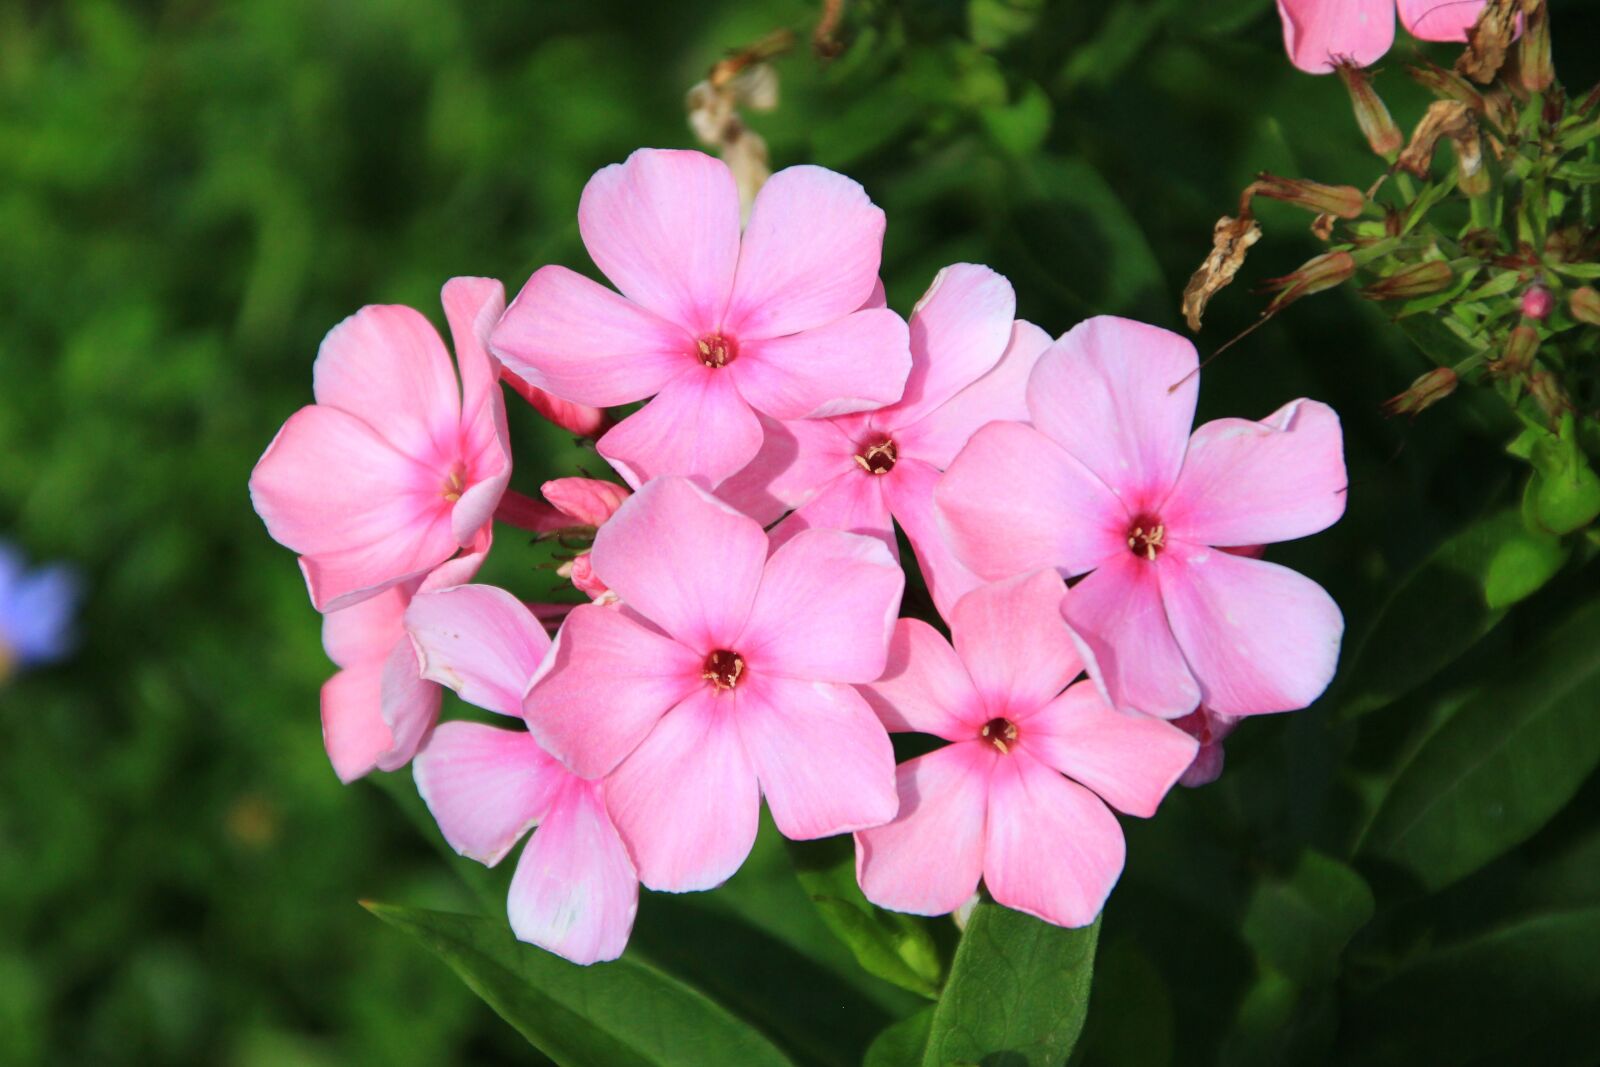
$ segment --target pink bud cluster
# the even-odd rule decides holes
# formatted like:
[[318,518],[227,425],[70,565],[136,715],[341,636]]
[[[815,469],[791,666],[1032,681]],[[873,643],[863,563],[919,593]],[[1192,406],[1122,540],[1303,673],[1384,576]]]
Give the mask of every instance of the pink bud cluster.
[[[1239,717],[1306,707],[1331,681],[1343,629],[1340,611],[1316,583],[1260,557],[1262,545],[1316,533],[1343,513],[1346,483],[1339,419],[1322,403],[1296,399],[1262,420],[1223,418],[1191,430],[1200,380],[1196,350],[1177,334],[1123,319],[1090,318],[1057,339],[1018,318],[1012,286],[989,268],[961,263],[942,270],[906,321],[886,306],[878,279],[885,217],[856,182],[814,166],[780,171],[762,188],[742,228],[738,190],[727,166],[701,153],[643,150],[593,176],[579,204],[579,230],[611,289],[558,265],[538,269],[506,310],[498,282],[455,278],[443,290],[457,362],[422,316],[407,308],[367,307],[330,333],[315,363],[315,404],[290,417],[253,472],[251,496],[271,535],[298,554],[337,672],[322,692],[328,754],[343,780],[409,762],[444,836],[461,854],[495,865],[535,826],[512,881],[507,910],[516,935],[582,964],[617,957],[628,942],[640,885],[670,893],[714,888],[737,871],[753,845],[763,796],[779,831],[796,840],[854,833],[860,886],[880,906],[931,916],[956,910],[983,882],[998,902],[1063,926],[1092,922],[1123,869],[1124,839],[1114,812],[1148,818],[1174,783],[1199,784],[1221,772],[1220,739]],[[558,614],[473,579],[496,521],[593,540],[563,571],[591,601]],[[508,491],[511,464],[501,379],[543,415],[589,437],[627,485],[575,477],[546,483],[542,502]],[[899,614],[906,577],[895,529],[900,529],[947,630]],[[507,722],[438,721],[440,685]],[[897,767],[890,732],[928,733],[947,743]],[[646,401],[614,425],[603,408]]]

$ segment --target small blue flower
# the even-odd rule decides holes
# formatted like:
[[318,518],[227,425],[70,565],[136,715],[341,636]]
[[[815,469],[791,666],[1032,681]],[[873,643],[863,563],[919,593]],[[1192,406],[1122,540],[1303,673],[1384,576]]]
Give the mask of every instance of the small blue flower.
[[56,564],[28,571],[20,553],[10,545],[0,542],[0,677],[17,668],[59,660],[71,651],[76,641],[73,624],[80,594],[80,583],[75,572],[67,566]]

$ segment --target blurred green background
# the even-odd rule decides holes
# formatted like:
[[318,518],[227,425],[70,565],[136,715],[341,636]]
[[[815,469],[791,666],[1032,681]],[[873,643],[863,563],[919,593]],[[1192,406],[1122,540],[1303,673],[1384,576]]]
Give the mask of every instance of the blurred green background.
[[[562,4],[483,0],[22,1],[0,7],[0,536],[81,567],[89,586],[78,656],[0,689],[0,1063],[427,1064],[529,1062],[528,1048],[442,966],[357,907],[358,897],[471,908],[452,869],[381,788],[338,785],[321,750],[316,690],[330,671],[293,557],[270,541],[248,505],[247,473],[281,421],[310,398],[310,365],[322,333],[364,302],[409,302],[440,322],[438,288],[452,274],[492,274],[514,290],[546,261],[593,271],[577,237],[574,208],[586,177],[641,145],[692,147],[682,96],[724,52],[784,25],[807,32],[817,6],[796,0]],[[1270,0],[1033,3],[1029,0],[865,0],[847,6],[842,57],[821,65],[803,48],[778,62],[782,106],[750,121],[769,140],[774,166],[816,161],[857,177],[890,215],[883,269],[892,305],[904,313],[942,264],[984,261],[1014,280],[1021,314],[1058,334],[1089,313],[1116,312],[1179,328],[1178,291],[1209,247],[1211,225],[1258,169],[1365,185],[1376,175],[1337,81],[1291,70]],[[1441,720],[1431,701],[1493,685],[1544,625],[1595,594],[1594,573],[1574,564],[1428,691],[1352,728],[1324,705],[1239,730],[1221,784],[1174,795],[1156,821],[1130,828],[1130,868],[1107,913],[1085,1063],[1296,1062],[1276,1042],[1291,1031],[1361,1059],[1435,1050],[1417,1061],[1596,1062],[1599,1052],[1568,1026],[1600,993],[1539,951],[1523,981],[1501,957],[1486,971],[1396,972],[1418,951],[1562,909],[1600,908],[1595,782],[1526,840],[1423,905],[1415,882],[1379,858],[1360,865],[1381,909],[1334,977],[1319,985],[1263,964],[1246,909],[1310,847],[1340,855],[1361,818],[1360,780]],[[1410,422],[1384,421],[1376,409],[1427,365],[1374,307],[1341,290],[1295,306],[1205,371],[1201,415],[1261,415],[1302,393],[1332,402],[1345,417],[1351,474],[1350,513],[1330,534],[1273,552],[1332,590],[1358,636],[1400,578],[1462,526],[1516,500],[1521,469],[1498,452],[1511,428],[1494,407],[1463,399]],[[1579,92],[1600,77],[1600,15],[1591,3],[1553,2],[1558,71]],[[598,463],[513,403],[518,488]],[[1303,214],[1269,203],[1245,281],[1284,273],[1315,252]],[[531,598],[557,584],[538,554],[505,530],[487,576]],[[1239,285],[1216,300],[1200,343],[1204,353],[1252,321],[1262,302]],[[727,907],[772,890],[789,908],[783,853],[764,848]],[[1408,128],[1425,103],[1399,72],[1416,47],[1402,37],[1380,86]],[[1489,994],[1534,1008],[1489,1037],[1458,1025]],[[1591,971],[1600,940],[1592,921],[1578,937]],[[1438,623],[1420,604],[1416,631]]]

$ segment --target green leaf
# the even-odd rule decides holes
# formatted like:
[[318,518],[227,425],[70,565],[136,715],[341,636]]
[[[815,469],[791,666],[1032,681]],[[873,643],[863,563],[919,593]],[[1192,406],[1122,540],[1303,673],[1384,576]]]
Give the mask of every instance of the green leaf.
[[1025,157],[1037,151],[1049,133],[1052,119],[1052,103],[1042,88],[1031,82],[1023,86],[1016,99],[1008,104],[982,107],[979,113],[981,120],[991,136],[1000,147],[1012,156]]
[[788,842],[797,877],[831,932],[848,947],[865,971],[930,999],[938,996],[941,968],[937,947],[923,920],[875,907],[865,898],[856,882],[853,843],[848,835],[815,842]]
[[1343,703],[1343,714],[1350,718],[1386,705],[1428,679],[1475,644],[1500,621],[1506,608],[1538,590],[1560,569],[1568,553],[1557,539],[1528,530],[1518,509],[1510,508],[1478,521],[1442,544],[1430,557],[1395,588],[1357,646],[1345,674],[1351,688]]
[[1557,623],[1538,647],[1508,663],[1503,679],[1470,700],[1427,741],[1394,782],[1367,835],[1362,850],[1412,872],[1430,891],[1451,884],[1530,836],[1567,803],[1600,760],[1600,603],[1589,604]]
[[1003,1063],[1010,1067],[1059,1067],[1071,1052],[1086,1021],[1100,919],[1081,929],[1064,929],[986,901],[975,908],[956,953],[949,979],[934,1012],[924,1067],[942,1067],[954,1063]]
[[863,1061],[863,1067],[918,1067],[922,1064],[935,1009],[929,1006],[887,1028],[872,1042]]
[[1479,352],[1483,346],[1473,344],[1450,328],[1441,317],[1434,315],[1416,315],[1397,320],[1396,325],[1423,353],[1440,366],[1453,367]]
[[981,49],[990,50],[1002,47],[1014,39],[1032,31],[1044,6],[1043,0],[969,0],[967,7],[969,34],[973,42]]
[[646,964],[628,958],[583,968],[515,940],[503,921],[368,902],[364,906],[377,917],[415,938],[449,965],[467,985],[542,1052],[560,1064],[581,1067],[602,1063],[610,1067],[704,1067],[708,1064],[787,1065],[791,1062],[761,1034],[688,986]]
[[1244,938],[1269,965],[1296,982],[1308,986],[1329,983],[1339,974],[1341,956],[1351,937],[1371,920],[1374,910],[1374,897],[1362,877],[1343,863],[1307,849],[1286,876],[1267,878],[1258,884],[1246,909],[1242,930]]

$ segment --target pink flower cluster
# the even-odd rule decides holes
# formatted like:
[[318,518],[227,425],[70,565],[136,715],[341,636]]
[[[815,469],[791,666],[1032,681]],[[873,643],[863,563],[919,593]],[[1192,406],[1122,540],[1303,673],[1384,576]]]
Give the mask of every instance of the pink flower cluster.
[[[508,914],[517,936],[582,964],[617,957],[629,937],[640,885],[670,893],[709,889],[731,877],[751,851],[763,796],[779,831],[795,840],[854,833],[860,887],[879,906],[930,916],[956,910],[984,883],[996,901],[1063,926],[1092,922],[1123,869],[1124,839],[1114,812],[1148,818],[1175,782],[1198,784],[1221,772],[1220,739],[1239,717],[1306,707],[1331,681],[1343,629],[1339,609],[1314,582],[1260,557],[1262,545],[1316,533],[1343,513],[1346,478],[1338,417],[1323,404],[1297,399],[1261,421],[1221,419],[1193,429],[1199,361],[1182,337],[1122,318],[1091,318],[1057,339],[1017,318],[1012,286],[988,268],[960,263],[940,272],[907,321],[886,307],[878,277],[885,218],[856,182],[814,166],[780,171],[763,187],[741,232],[738,190],[726,166],[700,153],[644,150],[592,177],[578,211],[584,243],[615,291],[557,265],[540,268],[506,310],[498,282],[455,278],[443,290],[460,375],[424,317],[404,307],[367,307],[329,333],[315,364],[315,404],[291,416],[252,474],[251,495],[272,536],[297,553],[337,672],[323,689],[323,732],[342,779],[407,763],[445,838],[461,853],[492,866],[535,826],[512,879]],[[514,493],[499,380],[596,446],[628,486],[578,477],[545,483],[542,502]],[[591,602],[555,611],[471,580],[488,550],[494,520],[593,542],[562,570]],[[938,617],[899,618],[906,580],[894,529],[904,532]],[[507,728],[438,719],[441,686],[508,720]],[[928,733],[946,744],[897,766],[891,732]],[[647,401],[613,426],[602,409]]]

